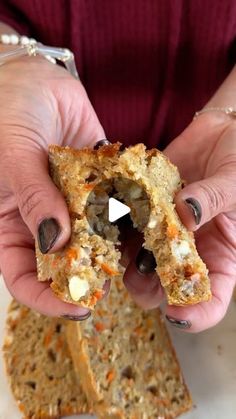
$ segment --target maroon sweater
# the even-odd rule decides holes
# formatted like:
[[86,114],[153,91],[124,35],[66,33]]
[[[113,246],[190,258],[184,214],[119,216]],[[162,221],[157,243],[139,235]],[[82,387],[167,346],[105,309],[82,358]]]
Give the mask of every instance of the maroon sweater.
[[10,25],[21,33],[30,35],[46,44],[70,48],[75,53],[78,71],[108,137],[113,140],[119,139],[129,144],[142,140],[149,146],[157,145],[162,148],[185,128],[191,120],[194,113],[204,105],[227,75],[235,62],[236,8],[236,1],[228,0],[5,0],[0,2],[0,20]]

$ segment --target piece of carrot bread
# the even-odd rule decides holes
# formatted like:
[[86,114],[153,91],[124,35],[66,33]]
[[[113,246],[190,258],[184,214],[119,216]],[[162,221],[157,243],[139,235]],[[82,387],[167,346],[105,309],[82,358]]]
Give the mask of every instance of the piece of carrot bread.
[[162,317],[159,310],[143,311],[130,298],[121,281],[113,280],[111,290],[107,298],[102,301],[87,321],[82,323],[70,323],[67,327],[67,333],[68,341],[75,367],[79,377],[83,376],[82,385],[93,411],[102,419],[137,419],[174,418],[191,408],[192,404],[190,396],[184,381]]
[[85,149],[77,150],[50,145],[49,158],[52,178],[66,199],[71,217],[72,231],[71,240],[63,250],[51,255],[42,255],[36,247],[37,255],[38,277],[41,281],[52,279],[51,287],[58,296],[65,301],[93,308],[97,300],[102,297],[104,284],[107,279],[122,277],[123,269],[119,262],[120,254],[117,248],[119,232],[117,226],[108,222],[106,205],[111,194],[126,203],[131,209],[131,218],[135,227],[144,233],[144,247],[152,251],[157,263],[156,269],[166,293],[168,304],[180,305],[193,304],[210,299],[211,295],[207,268],[196,251],[193,234],[184,227],[175,211],[174,196],[181,187],[181,180],[178,170],[162,153],[155,149],[147,151],[143,144],[138,144],[120,151],[120,144],[116,143],[96,150]]
[[24,417],[28,419],[57,419],[62,416],[74,414],[78,414],[89,411],[85,396],[80,386],[79,380],[74,371],[73,365],[64,334],[65,328],[65,320],[49,318],[41,315],[14,301],[10,305],[8,314],[6,335],[3,350],[7,374],[10,381],[11,390]]

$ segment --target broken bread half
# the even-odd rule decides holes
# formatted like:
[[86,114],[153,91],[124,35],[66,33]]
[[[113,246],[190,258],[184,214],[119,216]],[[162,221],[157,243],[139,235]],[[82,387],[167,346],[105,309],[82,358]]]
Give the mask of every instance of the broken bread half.
[[7,375],[9,379],[12,392],[20,410],[26,419],[57,419],[62,416],[90,412],[85,395],[80,385],[78,377],[75,373],[71,357],[65,336],[65,320],[52,318],[41,315],[14,301],[9,306],[6,328],[5,342],[3,348],[3,352],[6,368]]
[[178,305],[193,304],[210,299],[211,294],[207,268],[197,252],[193,234],[187,230],[181,222],[175,209],[174,198],[182,184],[178,170],[158,149],[147,150],[142,143],[120,150],[120,143],[103,146],[97,150],[88,149],[74,150],[68,147],[50,146],[49,151],[50,172],[55,183],[62,193],[67,203],[71,219],[72,236],[69,242],[64,249],[53,254],[42,254],[36,245],[38,276],[39,281],[51,280],[51,287],[62,300],[91,308],[102,298],[104,285],[107,280],[114,278],[119,279],[123,274],[123,267],[119,264],[120,254],[117,248],[119,241],[119,232],[117,226],[108,221],[106,205],[111,194],[121,200],[131,208],[130,214],[134,227],[143,232],[144,238],[143,246],[153,252],[157,265],[156,270],[166,294],[169,304]]
[[111,289],[107,298],[102,301],[86,322],[71,322],[67,327],[67,338],[75,368],[79,377],[83,377],[82,385],[90,404],[91,409],[102,419],[136,419],[175,418],[192,407],[192,401],[182,375],[163,320],[159,310],[145,311],[138,307],[128,294],[121,280],[114,280],[111,284]]

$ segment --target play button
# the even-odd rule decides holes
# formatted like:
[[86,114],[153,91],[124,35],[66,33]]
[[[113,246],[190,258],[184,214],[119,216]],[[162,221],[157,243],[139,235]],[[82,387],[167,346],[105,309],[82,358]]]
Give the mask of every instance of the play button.
[[149,200],[145,191],[140,185],[132,180],[118,176],[117,178],[106,179],[96,184],[92,178],[91,183],[86,184],[86,188],[89,192],[86,200],[85,211],[86,216],[89,226],[88,234],[92,235],[95,234],[100,236],[109,241],[117,242],[119,235],[120,224],[124,223],[128,221],[127,217],[131,219],[135,228],[141,231],[148,222],[150,213],[150,205]]
[[114,198],[109,198],[108,207],[108,218],[110,222],[114,222],[121,218],[127,214],[130,213],[130,207],[126,205]]

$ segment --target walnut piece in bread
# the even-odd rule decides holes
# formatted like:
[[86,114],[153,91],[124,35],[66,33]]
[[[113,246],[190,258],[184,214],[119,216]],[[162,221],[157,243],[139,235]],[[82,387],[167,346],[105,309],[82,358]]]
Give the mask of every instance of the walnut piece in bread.
[[[62,193],[66,200],[71,218],[72,232],[70,241],[65,248],[54,254],[42,255],[36,245],[38,276],[39,281],[51,280],[51,286],[54,291],[62,300],[94,309],[96,303],[103,295],[103,287],[106,280],[123,277],[123,267],[119,264],[120,254],[117,248],[119,233],[117,226],[98,221],[98,216],[102,206],[95,200],[93,209],[95,224],[103,232],[103,236],[97,234],[95,227],[91,225],[86,215],[86,207],[88,198],[95,189],[101,182],[107,184],[107,190],[103,190],[100,199],[107,199],[110,187],[115,188],[118,197],[131,207],[131,218],[135,227],[143,232],[144,238],[143,246],[153,252],[157,265],[156,270],[166,294],[169,305],[184,305],[207,301],[211,298],[210,284],[207,268],[197,252],[193,234],[187,230],[181,222],[175,209],[174,198],[182,184],[178,170],[162,153],[155,149],[147,150],[143,144],[128,147],[121,151],[119,142],[112,145],[106,145],[97,150],[86,149],[74,150],[67,147],[50,146],[49,151],[50,170],[53,180]],[[141,204],[144,200],[140,199],[140,190],[145,192],[149,201],[149,220],[144,226],[143,219],[143,208]],[[129,181],[134,181],[138,188],[126,187]]]

